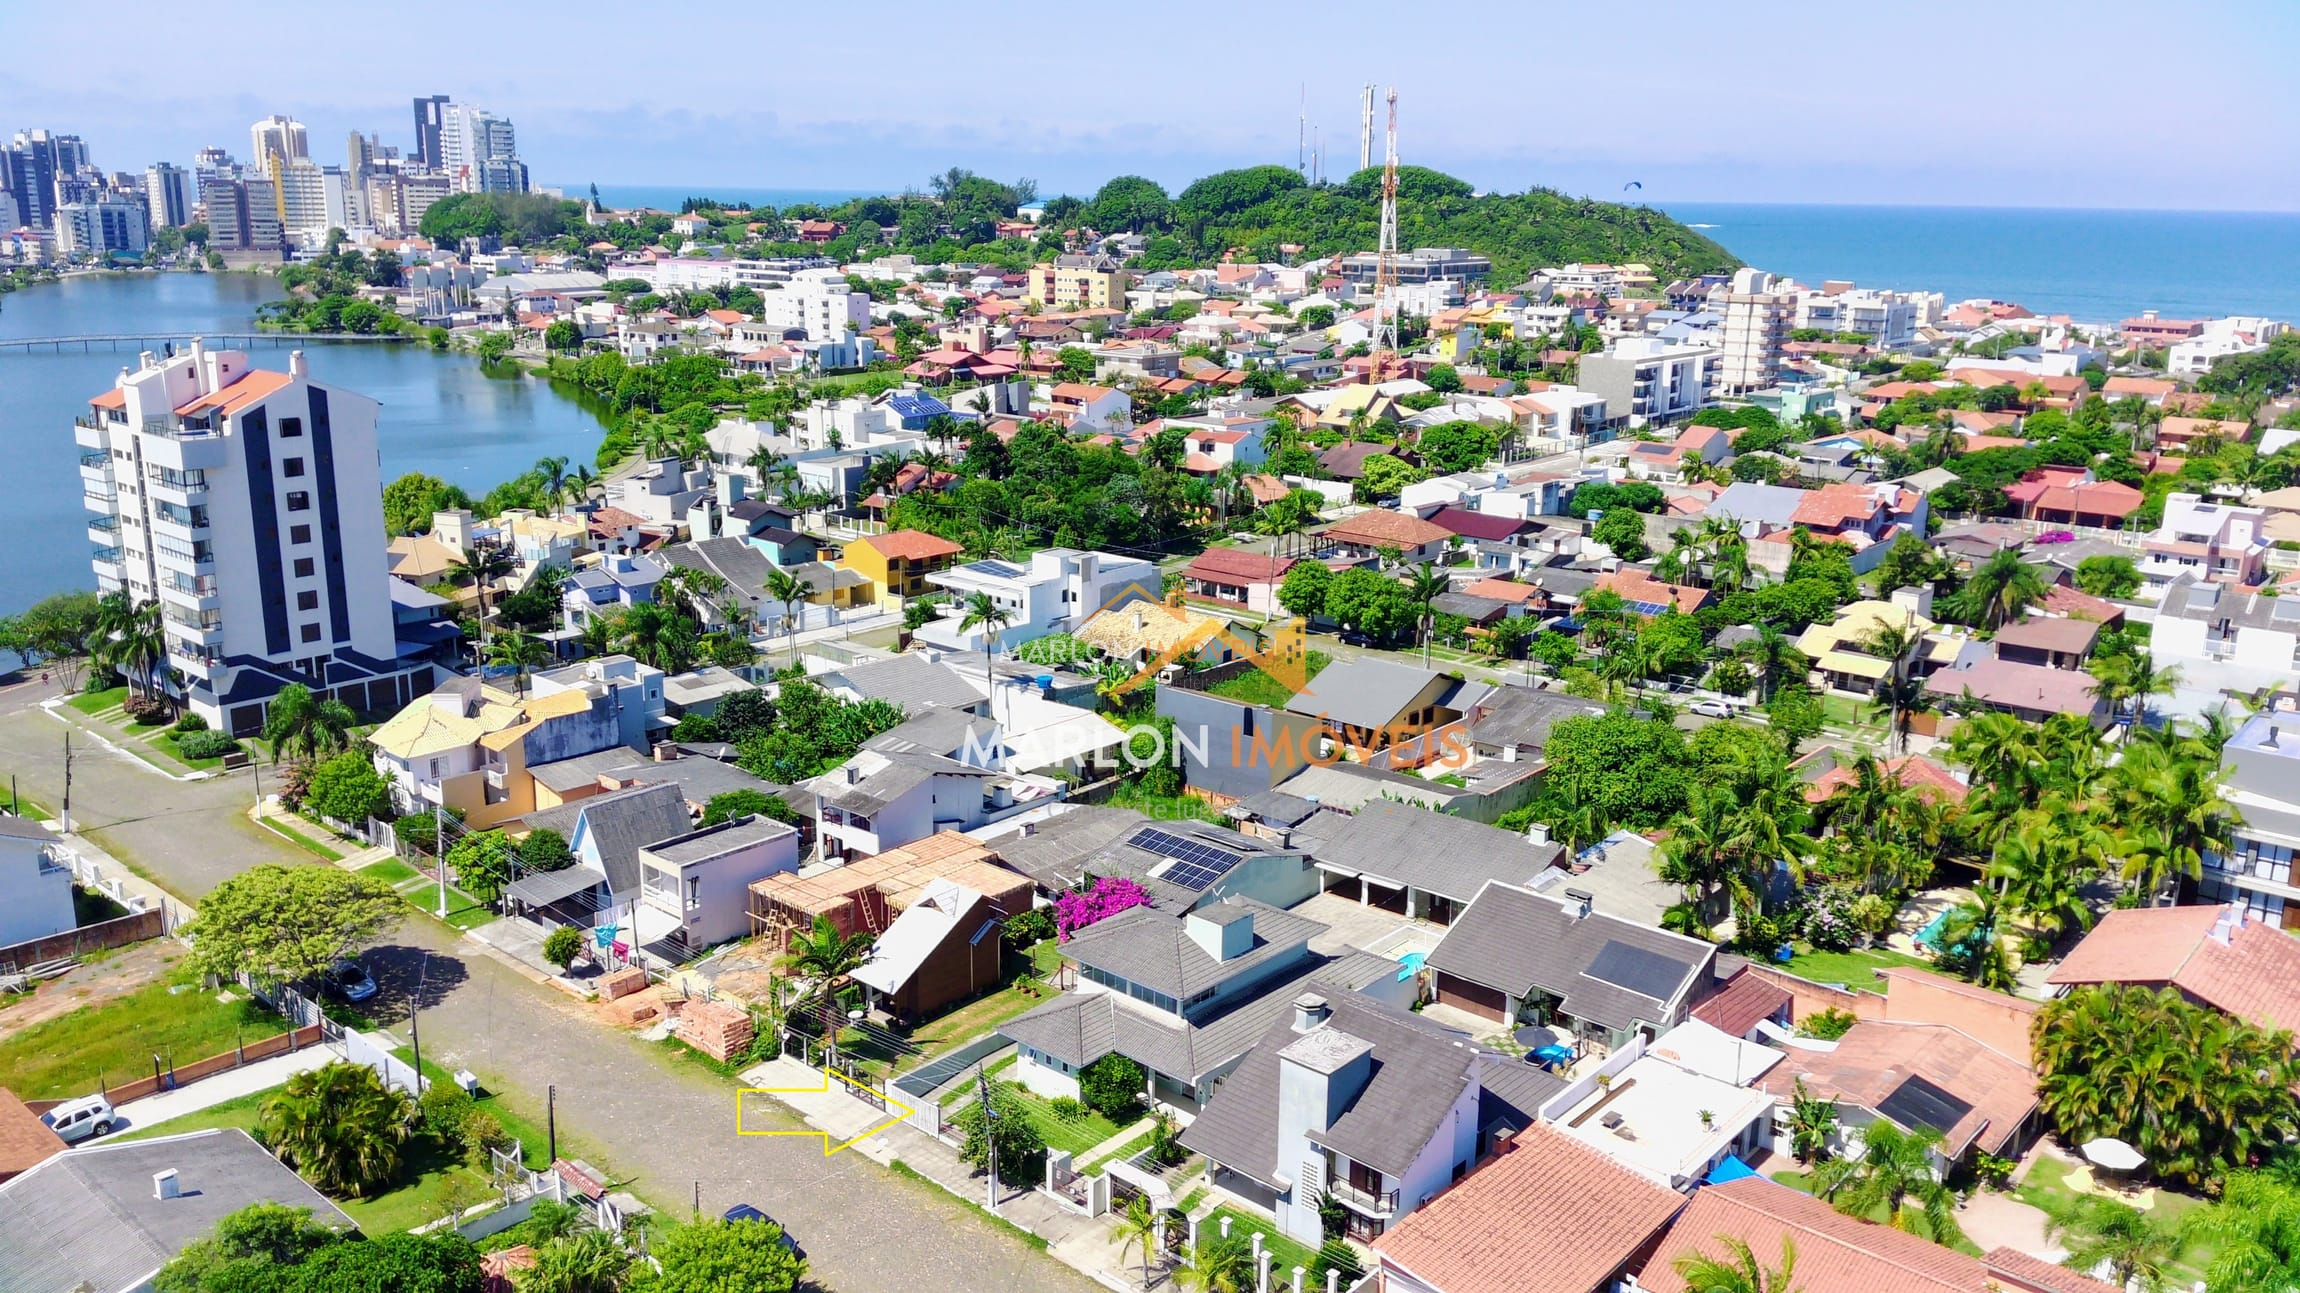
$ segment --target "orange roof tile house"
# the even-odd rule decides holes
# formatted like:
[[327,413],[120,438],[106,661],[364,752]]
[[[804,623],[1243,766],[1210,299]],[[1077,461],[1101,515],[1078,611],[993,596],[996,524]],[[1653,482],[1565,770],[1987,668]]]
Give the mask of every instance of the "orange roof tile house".
[[963,550],[962,545],[921,531],[901,530],[861,538],[847,545],[840,564],[861,575],[872,584],[876,600],[911,597],[931,591],[926,581],[927,574],[947,569]]

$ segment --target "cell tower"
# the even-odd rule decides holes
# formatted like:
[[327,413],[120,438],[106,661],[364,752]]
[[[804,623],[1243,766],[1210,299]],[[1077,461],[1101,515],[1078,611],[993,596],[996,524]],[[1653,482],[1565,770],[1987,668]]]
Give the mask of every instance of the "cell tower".
[[1374,107],[1375,95],[1374,86],[1369,83],[1362,88],[1362,100],[1359,171],[1370,168],[1372,158]]
[[1396,90],[1391,86],[1386,97],[1388,111],[1385,162],[1382,180],[1382,199],[1375,289],[1376,331],[1373,348],[1377,356],[1386,353],[1394,356],[1398,346],[1397,256],[1398,252],[1397,195],[1398,170]]

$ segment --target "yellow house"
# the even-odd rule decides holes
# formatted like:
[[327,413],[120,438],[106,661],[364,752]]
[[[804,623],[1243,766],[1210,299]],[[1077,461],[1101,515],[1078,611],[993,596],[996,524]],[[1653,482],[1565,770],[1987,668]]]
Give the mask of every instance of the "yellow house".
[[1345,429],[1361,418],[1364,424],[1398,421],[1398,402],[1369,383],[1356,383],[1339,388],[1333,400],[1318,414],[1317,426],[1333,429]]
[[546,695],[521,697],[473,678],[462,678],[412,702],[368,737],[377,771],[392,783],[401,802],[461,809],[467,829],[487,829],[542,808],[555,806],[566,797],[549,791],[541,795],[527,766],[528,736],[556,720],[578,721],[593,715],[593,699],[576,687]]
[[964,549],[958,544],[917,530],[898,530],[849,542],[840,560],[843,566],[867,579],[877,600],[912,597],[932,590],[925,577],[930,573],[947,569]]
[[1115,260],[1105,256],[1063,255],[1050,264],[1033,265],[1026,277],[1026,297],[1029,301],[1060,308],[1121,309],[1125,308],[1128,277]]
[[1921,678],[1955,663],[1971,639],[1942,631],[1937,623],[1908,606],[1873,598],[1844,606],[1832,623],[1810,625],[1797,641],[1797,649],[1813,661],[1813,668],[1823,687],[1865,695],[1890,671],[1892,662],[1869,645],[1883,629],[1904,629],[1917,638],[1910,661],[1910,675]]

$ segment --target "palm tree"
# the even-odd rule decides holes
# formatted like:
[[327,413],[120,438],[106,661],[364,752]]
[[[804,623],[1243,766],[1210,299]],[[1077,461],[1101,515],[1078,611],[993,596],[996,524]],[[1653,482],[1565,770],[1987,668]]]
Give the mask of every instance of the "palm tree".
[[772,448],[762,444],[745,459],[744,465],[753,472],[760,491],[764,492],[767,481],[776,476],[784,461],[783,455]]
[[482,638],[484,642],[489,612],[489,592],[495,582],[516,568],[516,563],[509,553],[494,543],[479,543],[450,561],[448,571],[450,578],[458,584],[469,583],[475,587]]
[[305,684],[293,683],[282,688],[269,705],[262,737],[271,745],[271,763],[278,764],[283,757],[293,762],[315,763],[349,747],[351,730],[358,722],[356,713],[336,697],[317,698]]
[[2082,896],[2082,885],[2096,870],[2085,859],[2103,856],[2110,842],[2107,832],[2057,795],[2048,795],[2041,806],[2024,813],[1997,843],[1995,855],[1984,874],[1997,884],[1999,895],[2041,935],[2051,940],[2071,930],[2089,930],[2095,918]]
[[978,591],[970,595],[963,605],[963,611],[958,631],[963,634],[981,626],[984,630],[985,674],[986,695],[996,695],[992,668],[993,654],[1001,633],[1015,618],[1013,611],[1000,604],[987,593]]
[[2110,1284],[2142,1293],[2154,1293],[2163,1288],[2170,1268],[2187,1245],[2180,1230],[2159,1224],[2147,1214],[2118,1200],[2087,1194],[2073,1198],[2048,1197],[2045,1238],[2062,1240],[2067,1252],[2063,1265],[2087,1274],[2107,1266]]
[[259,1106],[258,1136],[272,1152],[323,1192],[357,1198],[396,1181],[403,1161],[403,1148],[412,1134],[417,1110],[411,1097],[384,1084],[373,1069],[363,1064],[337,1062],[296,1074]]
[[535,1265],[515,1276],[516,1293],[615,1293],[624,1287],[633,1259],[613,1234],[599,1230],[589,1230],[547,1242],[535,1249]]
[[2171,695],[2182,683],[2178,666],[2157,667],[2148,653],[2134,655],[2114,655],[2093,659],[2088,667],[2096,680],[2089,689],[2093,695],[2109,705],[2112,715],[2122,715],[2128,704],[2132,710],[2130,722],[2124,727],[2121,739],[2128,742],[2134,729],[2147,727],[2151,697]]
[[566,456],[547,456],[538,460],[532,470],[541,477],[546,497],[554,503],[563,497],[567,487],[570,458]]
[[1152,1258],[1157,1256],[1161,1219],[1144,1196],[1137,1194],[1129,1202],[1118,1226],[1117,1236],[1120,1241],[1119,1259],[1123,1261],[1129,1251],[1139,1248],[1142,1260],[1142,1284],[1145,1289],[1150,1287]]
[[1451,582],[1444,574],[1425,565],[1416,567],[1405,582],[1407,597],[1420,608],[1419,620],[1424,649],[1424,668],[1429,667],[1432,636],[1434,632],[1434,615],[1432,607],[1434,599],[1450,591]]
[[669,673],[683,673],[692,662],[696,639],[694,624],[686,616],[660,603],[649,602],[632,606],[616,618],[616,643],[636,660]]
[[2048,591],[2047,585],[2036,569],[2022,561],[2017,549],[2007,548],[1998,551],[1973,571],[1963,592],[1969,609],[1985,628],[1993,630],[2017,619],[2029,608],[2043,601]]
[[1958,971],[1964,978],[1987,989],[2010,992],[2015,986],[2012,958],[2002,931],[2001,900],[1996,890],[1985,886],[1976,889],[1973,901],[1952,907],[1945,913],[1937,932],[1937,945],[1943,949],[1942,967]]
[[2230,1175],[2219,1206],[2200,1210],[2193,1224],[2195,1238],[2216,1248],[2204,1269],[2210,1292],[2290,1289],[2300,1282],[2300,1189],[2265,1173],[2240,1172]]
[[497,636],[488,646],[487,655],[489,664],[513,667],[516,671],[516,691],[523,698],[529,670],[549,658],[549,650],[540,639],[525,633],[513,631]]
[[1728,1256],[1722,1260],[1697,1252],[1686,1253],[1672,1260],[1672,1268],[1684,1282],[1688,1293],[1800,1293],[1800,1287],[1793,1283],[1796,1252],[1793,1240],[1783,1237],[1780,1265],[1768,1271],[1756,1258],[1749,1244],[1738,1238],[1720,1233],[1716,1237],[1726,1248]]
[[577,464],[568,475],[565,488],[568,496],[576,500],[579,505],[589,502],[601,480],[589,464]]
[[1249,1242],[1241,1236],[1223,1237],[1209,1230],[1202,1230],[1198,1241],[1185,1250],[1182,1263],[1173,1270],[1173,1277],[1177,1285],[1194,1293],[1244,1293],[1254,1287],[1257,1274]]
[[2203,752],[2146,740],[2128,748],[2114,770],[2119,816],[2125,825],[2127,842],[2122,869],[2123,879],[2144,895],[2161,894],[2172,880],[2200,880],[2205,853],[2225,854],[2231,849],[2233,829],[2242,822],[2241,814],[2221,793],[2221,762]]
[[782,968],[792,975],[819,984],[821,1019],[825,1049],[835,1054],[837,1038],[837,990],[842,980],[870,960],[876,936],[866,931],[842,935],[826,914],[818,914],[810,931],[793,934],[781,961]]
[[799,624],[795,606],[811,597],[813,590],[811,583],[790,571],[778,568],[769,573],[763,585],[765,595],[783,606],[787,640],[796,659],[795,636]]
[[1913,676],[1910,661],[1923,642],[1922,634],[1916,629],[1913,614],[1900,623],[1880,623],[1861,643],[1868,653],[1887,662],[1887,671],[1874,685],[1872,710],[1888,718],[1891,732],[1891,753],[1904,753],[1915,714],[1925,695],[1923,682]]
[[1909,1233],[1922,1233],[1938,1244],[1952,1245],[1963,1236],[1953,1216],[1956,1195],[1934,1175],[1933,1152],[1943,1137],[1932,1128],[1907,1131],[1880,1118],[1865,1130],[1861,1157],[1832,1159],[1820,1165],[1813,1178],[1816,1195],[1832,1203],[1839,1212],[1860,1218],[1884,1210],[1888,1224]]
[[1793,1154],[1799,1162],[1808,1162],[1827,1157],[1830,1144],[1838,1132],[1837,1106],[1835,1101],[1811,1095],[1801,1076],[1795,1079],[1791,1106],[1786,1124],[1790,1130]]
[[1759,677],[1760,701],[1769,702],[1783,683],[1802,677],[1810,669],[1810,662],[1789,637],[1770,624],[1758,625],[1757,636],[1743,645],[1741,653]]

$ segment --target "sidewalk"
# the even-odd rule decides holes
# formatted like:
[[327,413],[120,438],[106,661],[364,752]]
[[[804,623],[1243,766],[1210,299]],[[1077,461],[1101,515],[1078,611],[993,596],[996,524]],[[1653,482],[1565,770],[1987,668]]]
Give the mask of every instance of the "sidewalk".
[[121,1130],[145,1129],[280,1085],[297,1073],[316,1069],[343,1057],[332,1044],[312,1044],[300,1050],[247,1064],[177,1088],[116,1106],[116,1112],[122,1116]]
[[[98,889],[131,906],[139,899],[144,909],[163,909],[169,912],[170,929],[196,914],[193,906],[132,870],[98,845],[77,833],[59,833],[59,842],[66,851],[74,855],[75,881],[85,887]],[[42,823],[47,830],[58,831],[59,823],[51,821]]]
[[[1036,1188],[1038,1182],[1001,1181],[996,1216],[1047,1241],[1049,1254],[1108,1286],[1136,1287],[1140,1272],[1128,1276],[1108,1221],[1075,1214]],[[853,1138],[899,1114],[845,1093],[836,1080],[787,1056],[748,1069],[740,1076],[744,1086],[777,1089],[771,1098],[797,1113],[809,1127],[829,1133],[831,1145]],[[881,1129],[854,1144],[851,1150],[885,1166],[897,1161],[961,1199],[982,1207],[988,1196],[988,1181],[960,1159],[957,1148],[905,1122]],[[746,1108],[746,1129],[757,1129],[756,1116]]]
[[180,782],[204,781],[217,775],[213,770],[174,770],[160,762],[163,757],[155,753],[148,755],[128,747],[121,733],[107,728],[100,720],[74,709],[67,703],[68,697],[58,695],[40,703],[39,708],[53,718],[81,732],[103,749],[152,773]]

